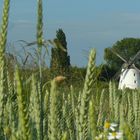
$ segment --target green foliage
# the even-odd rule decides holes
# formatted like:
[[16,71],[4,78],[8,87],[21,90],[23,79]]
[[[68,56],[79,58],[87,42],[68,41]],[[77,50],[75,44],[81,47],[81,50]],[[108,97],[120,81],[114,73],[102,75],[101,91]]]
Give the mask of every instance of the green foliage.
[[101,66],[101,71],[99,75],[99,78],[98,78],[100,81],[109,82],[115,73],[116,71],[111,68],[111,66],[110,68],[108,64],[104,64],[100,66],[97,66],[100,68]]
[[[106,48],[104,52],[104,59],[105,59],[108,66],[113,70],[118,71],[121,67],[124,62],[109,50],[112,49],[116,52],[120,54],[121,56],[127,60],[128,60],[136,54],[139,50],[140,43],[140,39],[136,38],[125,38],[121,40],[116,42],[111,48]],[[140,66],[140,64],[138,61],[137,65]]]
[[72,67],[71,65],[70,70],[70,75],[71,75],[69,79],[69,83],[71,84],[72,82],[74,87],[75,86],[78,90],[78,87],[81,88],[81,85],[84,85],[84,82],[86,74],[86,68],[85,67],[81,68],[74,66]]
[[62,75],[67,77],[71,76],[69,74],[70,61],[70,57],[68,56],[67,47],[66,37],[65,34],[62,29],[59,29],[56,33],[56,40],[57,40],[61,43],[62,47],[61,48],[57,47],[58,48],[52,48],[51,51],[51,61],[50,66],[52,74],[52,77],[54,77],[58,75]]

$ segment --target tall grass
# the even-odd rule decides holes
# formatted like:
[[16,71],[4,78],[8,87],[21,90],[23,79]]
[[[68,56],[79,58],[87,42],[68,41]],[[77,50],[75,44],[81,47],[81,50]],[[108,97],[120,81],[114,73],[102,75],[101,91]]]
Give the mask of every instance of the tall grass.
[[[65,78],[62,76],[57,77],[51,80],[50,88],[46,86],[48,83],[47,79],[45,82],[47,83],[42,83],[42,79],[41,59],[39,59],[40,64],[39,75],[32,73],[31,77],[27,79],[22,73],[22,69],[17,65],[14,70],[13,78],[10,77],[8,68],[6,70],[5,59],[5,52],[7,36],[8,18],[9,12],[9,8],[10,0],[5,0],[4,2],[3,15],[0,36],[0,140],[48,140],[91,140],[98,139],[101,134],[104,134],[102,139],[108,139],[108,132],[112,132],[109,127],[106,132],[104,123],[108,122],[109,123],[114,122],[118,124],[117,131],[121,131],[123,135],[121,139],[127,140],[140,139],[140,91],[138,90],[132,91],[127,89],[122,91],[118,90],[113,82],[108,83],[109,85],[109,89],[100,89],[96,86],[97,78],[98,73],[95,71],[96,51],[92,49],[89,56],[89,61],[87,67],[87,71],[83,89],[81,86],[81,91],[78,91],[71,86],[68,92],[60,90],[61,84]],[[38,2],[38,13],[37,36],[37,41],[39,49],[41,48],[43,37],[43,32],[42,25],[43,27],[42,16],[42,1],[40,0]],[[30,78],[32,82],[27,82]]]

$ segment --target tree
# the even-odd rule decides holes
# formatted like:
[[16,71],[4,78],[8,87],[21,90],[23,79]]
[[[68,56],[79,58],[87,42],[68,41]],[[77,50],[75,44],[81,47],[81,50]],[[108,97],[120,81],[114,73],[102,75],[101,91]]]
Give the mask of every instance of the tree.
[[[121,40],[116,42],[111,48],[106,48],[104,52],[104,58],[106,62],[106,63],[110,68],[116,72],[119,70],[120,70],[121,67],[124,62],[114,54],[111,51],[111,49],[119,54],[125,59],[128,61],[130,59],[140,50],[140,39],[138,38],[125,38]],[[139,60],[134,63],[139,67],[140,67],[140,62]]]
[[101,68],[100,73],[98,79],[100,81],[106,81],[104,82],[109,81],[110,81],[110,80],[113,76],[115,73],[116,72],[112,69],[106,64],[102,64],[98,66],[99,68],[100,70]]
[[57,76],[58,75],[62,75],[68,77],[69,75],[70,59],[69,55],[68,57],[67,46],[66,38],[65,34],[62,29],[58,29],[60,30],[56,31],[56,39],[61,43],[62,47],[63,48],[56,47],[58,48],[52,48],[51,53],[51,61],[50,66],[53,77]]

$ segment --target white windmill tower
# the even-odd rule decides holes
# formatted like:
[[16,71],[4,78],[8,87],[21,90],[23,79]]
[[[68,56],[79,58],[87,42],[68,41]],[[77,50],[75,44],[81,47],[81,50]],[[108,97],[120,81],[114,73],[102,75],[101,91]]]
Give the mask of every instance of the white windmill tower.
[[140,70],[136,67],[134,63],[138,60],[138,58],[140,55],[140,51],[138,51],[136,55],[131,59],[128,61],[125,60],[122,56],[117,53],[113,51],[112,51],[115,55],[119,57],[124,63],[122,66],[121,71],[122,72],[119,72],[120,77],[118,89],[122,89],[121,90],[125,88],[133,89],[137,89],[140,88]]

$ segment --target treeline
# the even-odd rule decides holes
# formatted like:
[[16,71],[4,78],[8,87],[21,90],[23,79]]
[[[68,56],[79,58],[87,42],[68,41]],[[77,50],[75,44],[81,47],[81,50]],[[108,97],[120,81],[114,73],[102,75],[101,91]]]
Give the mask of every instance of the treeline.
[[[51,80],[52,79],[57,76],[61,75],[66,77],[67,78],[66,82],[69,84],[73,83],[77,85],[81,84],[84,81],[86,72],[86,67],[82,67],[72,66],[70,61],[70,57],[68,53],[68,49],[66,36],[63,30],[59,28],[56,32],[56,38],[52,41],[48,42],[53,46],[51,49],[51,55],[50,66],[42,65],[43,69],[43,79]],[[140,39],[138,38],[125,38],[121,40],[114,43],[112,47],[105,48],[104,53],[104,57],[105,63],[98,66],[96,66],[96,69],[99,81],[107,82],[113,79],[117,80],[119,80],[114,78],[116,78],[116,73],[120,73],[122,66],[124,62],[120,59],[114,54],[113,54],[111,50],[119,54],[127,61],[133,57],[140,49]],[[32,60],[28,59],[27,60],[28,56],[26,58],[25,57],[22,65],[15,56],[7,52],[6,56],[7,60],[7,64],[10,70],[12,71],[12,69],[16,63],[20,64],[21,66],[22,71],[28,75],[33,71],[38,71],[38,66],[35,67],[31,65],[31,66],[26,67],[26,65],[27,61],[31,61]],[[139,69],[140,67],[140,59],[138,56],[138,59],[135,64]],[[117,75],[118,78],[120,76],[118,75]],[[32,43],[28,44],[29,45]],[[47,60],[42,60],[45,61]]]

